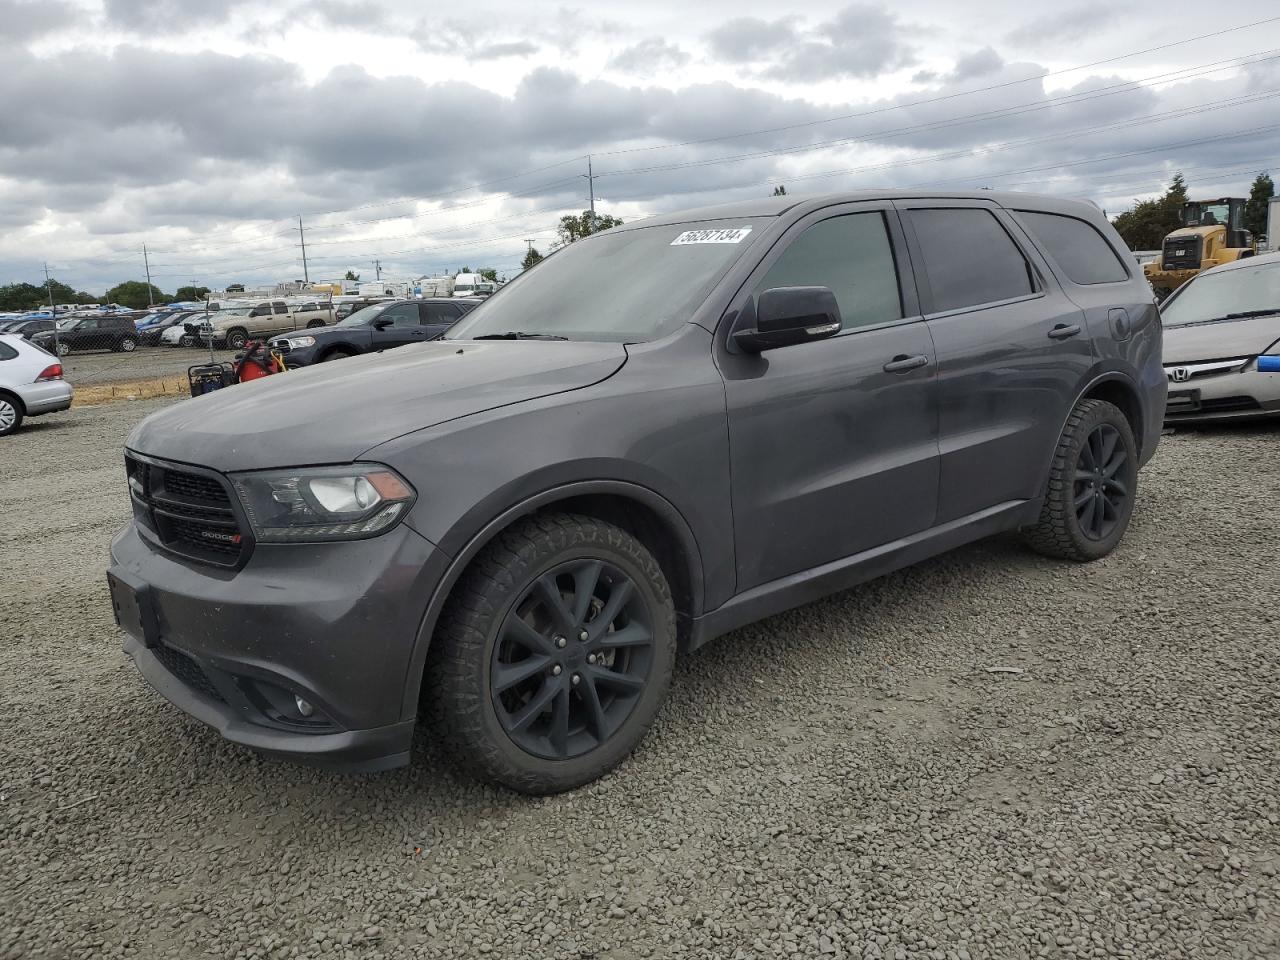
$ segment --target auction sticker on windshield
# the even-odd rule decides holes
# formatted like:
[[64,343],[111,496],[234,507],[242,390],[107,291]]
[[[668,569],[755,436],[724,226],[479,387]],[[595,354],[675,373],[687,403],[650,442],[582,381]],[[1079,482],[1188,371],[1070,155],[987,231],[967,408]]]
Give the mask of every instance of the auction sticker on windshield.
[[749,227],[738,228],[692,230],[683,232],[671,241],[671,245],[706,244],[738,244],[747,237],[753,228]]

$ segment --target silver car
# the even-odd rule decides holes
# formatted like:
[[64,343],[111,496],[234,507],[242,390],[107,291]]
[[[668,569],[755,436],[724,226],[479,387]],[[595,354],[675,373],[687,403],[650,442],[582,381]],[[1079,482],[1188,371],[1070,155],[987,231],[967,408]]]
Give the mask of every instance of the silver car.
[[1161,308],[1164,331],[1163,363],[1169,384],[1165,423],[1237,420],[1280,415],[1280,253],[1248,258],[1208,270],[1179,288]]
[[11,434],[21,426],[24,418],[64,410],[71,406],[73,395],[72,386],[63,379],[63,370],[59,359],[34,344],[16,335],[0,333],[0,436]]

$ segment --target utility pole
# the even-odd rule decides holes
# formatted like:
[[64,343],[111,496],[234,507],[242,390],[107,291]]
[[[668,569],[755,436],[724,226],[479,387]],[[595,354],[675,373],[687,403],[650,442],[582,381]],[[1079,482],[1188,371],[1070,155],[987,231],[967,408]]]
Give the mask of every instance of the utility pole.
[[380,260],[376,260],[372,263],[375,267],[376,277],[376,281],[380,282],[381,276],[381,271]]
[[299,230],[301,243],[302,259],[304,270],[304,282],[309,284],[309,275],[306,257],[305,238],[302,218],[299,214]]
[[151,276],[149,270],[149,262],[148,255],[145,243],[143,243],[142,248],[144,256],[144,265],[146,273],[148,290],[148,302],[149,306],[154,306],[154,301],[153,297]]
[[590,203],[590,220],[591,220],[589,233],[595,232],[596,214],[595,209],[593,172],[591,155],[588,155],[588,172]]
[[55,353],[59,358],[62,356],[60,348],[58,321],[47,261],[44,264],[44,270],[46,277],[46,284],[54,326],[53,330],[54,338]]

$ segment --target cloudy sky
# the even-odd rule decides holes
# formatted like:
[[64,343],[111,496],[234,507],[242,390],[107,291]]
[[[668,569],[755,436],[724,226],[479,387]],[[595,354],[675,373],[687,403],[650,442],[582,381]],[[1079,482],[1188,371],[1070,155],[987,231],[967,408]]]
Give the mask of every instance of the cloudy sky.
[[1074,0],[1043,4],[1014,0],[918,0],[891,4],[810,1],[802,14],[755,0],[621,0],[575,4],[486,0],[440,5],[398,0],[0,0],[0,282],[36,279],[46,259],[57,278],[91,292],[142,275],[141,245],[146,243],[159,287],[301,278],[296,217],[303,216],[312,280],[356,272],[406,278],[469,264],[515,271],[529,238],[545,251],[559,215],[587,206],[587,155],[591,154],[598,210],[632,220],[663,211],[767,194],[780,182],[793,194],[875,187],[1008,188],[1090,198],[1114,213],[1161,189],[1174,169],[1184,170],[1194,194],[1240,193],[1258,171],[1280,165],[1280,12],[1272,0],[1241,0],[1214,17],[1155,17],[1149,2]]

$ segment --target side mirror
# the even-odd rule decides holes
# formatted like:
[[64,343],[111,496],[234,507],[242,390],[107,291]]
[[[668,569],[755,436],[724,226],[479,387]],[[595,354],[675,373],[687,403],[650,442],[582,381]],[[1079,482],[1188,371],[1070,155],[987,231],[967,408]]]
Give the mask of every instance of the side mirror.
[[389,319],[380,318],[375,320],[372,326],[376,330],[381,331],[393,326],[393,321]]
[[734,343],[746,353],[755,353],[786,346],[829,338],[841,330],[842,324],[839,307],[834,294],[829,288],[818,286],[770,288],[759,295],[756,311],[756,324],[754,328],[738,330],[733,335]]

